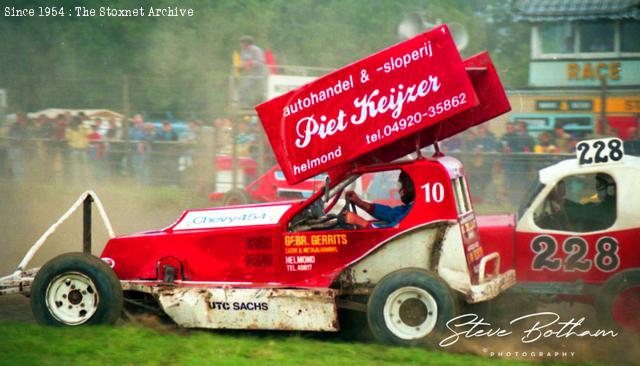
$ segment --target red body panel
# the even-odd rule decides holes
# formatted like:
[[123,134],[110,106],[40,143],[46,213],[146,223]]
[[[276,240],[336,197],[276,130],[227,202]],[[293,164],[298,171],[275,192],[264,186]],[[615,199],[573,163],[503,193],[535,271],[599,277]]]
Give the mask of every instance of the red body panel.
[[[640,255],[638,255],[638,246],[640,242],[640,228],[629,230],[582,234],[528,233],[516,233],[516,246],[515,250],[517,281],[522,282],[569,282],[582,281],[588,284],[599,284],[604,282],[615,273],[632,268],[640,268]],[[555,254],[547,258],[549,266],[536,266],[534,262],[535,258],[541,263],[533,241],[544,236],[553,240],[540,240],[543,249],[548,245],[557,247]],[[576,252],[581,242],[586,243],[586,251],[583,255],[571,253]],[[568,238],[574,238],[575,245],[564,244]],[[570,263],[574,260],[579,260],[578,268]],[[610,238],[614,240],[609,243],[606,238]],[[604,240],[600,245],[596,244],[602,240]],[[569,257],[575,257],[571,261]],[[609,249],[610,244],[614,245]]]
[[[480,231],[480,236],[485,253],[498,252],[501,258],[501,272],[515,267],[518,283],[539,282],[572,282],[581,281],[587,284],[602,284],[615,273],[628,269],[640,267],[640,257],[636,246],[640,243],[640,229],[579,234],[546,231],[534,232],[515,232],[514,215],[497,215],[493,216],[479,216],[477,220]],[[585,247],[584,253],[578,251]],[[573,240],[565,244],[568,239]],[[535,245],[534,240],[540,243]]]
[[[436,160],[423,159],[414,162],[385,165],[385,169],[403,169],[410,175],[416,187],[416,198],[411,210],[397,226],[392,228],[360,230],[324,230],[286,233],[288,221],[323,193],[318,192],[306,202],[287,202],[292,205],[282,216],[277,224],[206,229],[176,230],[189,212],[225,210],[221,209],[187,211],[176,224],[164,230],[114,238],[108,242],[102,256],[113,259],[115,272],[121,280],[154,280],[159,278],[158,262],[167,257],[175,257],[182,265],[182,280],[226,283],[249,287],[280,286],[328,287],[340,272],[349,265],[400,233],[438,221],[457,220],[456,206],[452,196],[450,176],[446,168]],[[428,184],[441,183],[444,189],[444,198],[439,202],[428,202],[424,190],[419,187]],[[229,209],[253,211],[272,205],[265,204],[233,207]],[[383,167],[372,167],[367,171],[374,171]]]
[[502,273],[507,270],[515,268],[515,259],[514,255],[515,245],[515,215],[492,215],[490,216],[477,216],[477,221],[479,229],[479,236],[484,250],[484,254],[489,254],[493,252],[499,252],[501,261],[500,272]]

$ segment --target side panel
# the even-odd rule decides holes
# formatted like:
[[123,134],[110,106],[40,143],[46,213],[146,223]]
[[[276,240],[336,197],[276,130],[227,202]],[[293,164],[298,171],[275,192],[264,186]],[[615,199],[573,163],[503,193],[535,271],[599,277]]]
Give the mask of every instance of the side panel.
[[513,269],[515,264],[515,219],[514,215],[496,215],[492,216],[476,216],[479,229],[479,235],[485,255],[495,252],[499,253],[501,262],[500,269],[500,273],[504,273],[508,270]]
[[110,241],[101,256],[103,258],[110,258],[114,264],[113,269],[121,280],[157,279],[157,264],[162,258],[173,257],[181,263],[183,268],[182,278],[188,281],[260,282],[276,282],[280,280],[280,273],[276,267],[281,262],[280,231],[279,226],[265,226],[249,230],[242,228],[235,228],[214,230],[174,232],[172,235],[164,232],[149,233],[140,236],[116,238]]
[[356,287],[369,287],[375,285],[386,275],[397,270],[404,268],[418,268],[429,270],[432,268],[432,253],[435,242],[441,240],[440,233],[446,230],[446,224],[442,224],[437,227],[430,227],[415,231],[397,238],[383,246],[354,265],[341,275],[341,280],[345,286],[352,285]]
[[437,274],[441,277],[454,289],[459,291],[465,293],[471,288],[471,276],[467,262],[460,224],[456,223],[447,232],[444,238],[437,267]]
[[[409,212],[396,227],[346,230],[323,230],[286,233],[283,237],[284,259],[281,266],[285,283],[297,286],[328,287],[345,268],[367,256],[394,238],[419,228],[440,223],[454,222],[457,218],[454,199],[448,173],[439,162],[424,159],[402,167],[411,177],[415,190],[415,199]],[[407,268],[400,258],[394,265],[400,268]],[[397,252],[394,257],[403,258],[411,253]],[[464,255],[460,263],[466,266]],[[458,238],[460,232],[458,227]]]
[[313,331],[335,331],[339,330],[335,300],[335,292],[328,289],[254,289],[188,288],[154,288],[153,290],[165,312],[180,326],[192,328],[292,330]]
[[640,268],[640,255],[638,255],[638,246],[640,246],[640,229],[591,233],[569,233],[549,232],[543,233],[521,232],[517,233],[516,258],[516,265],[517,281],[522,282],[569,282],[582,281],[588,284],[597,284],[605,282],[612,275],[623,270],[633,268]]
[[[567,160],[540,171],[540,181],[546,185],[537,196],[517,224],[515,256],[517,278],[518,282],[557,282],[572,283],[580,281],[586,284],[601,284],[618,272],[632,268],[640,268],[640,235],[637,186],[640,179],[640,159],[626,155],[621,162],[608,164],[578,166],[577,160]],[[614,179],[616,200],[615,222],[607,229],[582,232],[561,230],[561,226],[553,229],[539,227],[534,217],[536,210],[548,203],[547,199],[558,185],[560,181],[568,181],[574,177],[595,175],[604,173]],[[573,226],[588,230],[591,224],[582,216],[571,217]],[[581,190],[574,197],[585,198]],[[594,218],[599,217],[591,211],[587,211]],[[587,195],[591,195],[593,190],[586,190]],[[571,192],[567,186],[567,195]],[[564,220],[570,220],[568,215]]]

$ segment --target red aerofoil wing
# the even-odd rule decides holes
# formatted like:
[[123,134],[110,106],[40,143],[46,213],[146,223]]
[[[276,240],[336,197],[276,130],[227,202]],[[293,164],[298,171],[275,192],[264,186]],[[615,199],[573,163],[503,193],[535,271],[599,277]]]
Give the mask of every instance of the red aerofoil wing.
[[379,52],[327,75],[300,88],[261,104],[256,109],[280,165],[289,183],[294,184],[323,172],[336,176],[363,164],[392,161],[416,150],[416,145],[423,147],[463,131],[509,110],[510,106],[496,72],[487,54],[482,53],[463,62],[445,25]]

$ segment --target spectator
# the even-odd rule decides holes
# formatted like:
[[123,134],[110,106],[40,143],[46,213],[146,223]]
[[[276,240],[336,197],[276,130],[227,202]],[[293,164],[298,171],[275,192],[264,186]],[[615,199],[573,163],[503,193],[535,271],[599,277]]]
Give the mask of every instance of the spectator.
[[249,129],[247,122],[242,121],[238,126],[238,132],[236,136],[237,152],[239,156],[249,156],[250,149],[255,140],[255,136]]
[[109,125],[106,132],[106,136],[104,136],[108,139],[115,140],[122,140],[123,136],[121,125],[117,123],[114,117],[111,117],[109,121]]
[[25,166],[26,162],[25,141],[29,136],[29,133],[27,125],[27,117],[22,113],[18,113],[16,116],[16,121],[10,128],[8,133],[9,141],[7,153],[8,153],[9,165],[13,178],[17,181],[23,181],[25,177]]
[[240,55],[241,63],[240,74],[239,97],[241,106],[246,107],[252,107],[264,101],[266,89],[266,78],[268,74],[268,69],[265,63],[265,55],[263,50],[254,44],[253,38],[247,35],[240,37],[241,50]]
[[100,135],[102,139],[106,138],[110,127],[108,124],[104,123],[102,119],[100,118],[95,118],[94,123],[95,128],[96,126],[96,130]]
[[177,145],[172,143],[178,141],[178,135],[173,129],[171,124],[167,121],[163,121],[162,128],[156,135],[155,141],[160,142],[155,145],[153,157],[154,157],[154,177],[161,183],[175,183],[178,171],[178,152]]
[[53,133],[53,123],[46,115],[42,114],[38,116],[35,122],[33,133],[33,137],[41,139],[46,139],[50,138]]
[[[475,133],[469,133],[469,139],[468,146],[474,155],[471,161],[471,165],[475,171],[473,178],[482,191],[481,194],[484,198],[484,190],[488,189],[489,182],[491,181],[491,168],[496,157],[495,155],[485,153],[498,151],[500,146],[494,134],[487,129],[486,125],[480,125],[472,131]],[[481,197],[476,197],[477,202],[481,200]]]
[[177,141],[178,137],[177,133],[173,130],[172,125],[167,121],[163,121],[162,126],[162,130],[158,132],[157,137],[156,135],[156,140],[161,141]]
[[87,148],[88,150],[88,133],[82,124],[81,118],[77,116],[72,119],[70,128],[66,130],[66,137],[69,150],[67,169],[70,178],[75,181],[78,182],[82,181],[86,176]]
[[472,141],[471,148],[474,152],[496,152],[500,150],[500,146],[494,134],[488,129],[486,125],[482,124],[477,126],[475,133],[475,136]]
[[50,155],[52,160],[52,165],[55,176],[60,180],[63,176],[65,171],[64,167],[64,163],[67,159],[67,146],[65,138],[68,125],[69,125],[68,114],[59,114],[53,123],[52,133],[51,137],[52,141],[51,142],[52,150]]
[[99,125],[95,125],[91,128],[91,132],[87,136],[89,151],[89,158],[92,160],[100,160],[104,158],[105,150],[103,141],[103,137],[99,131]]
[[538,144],[534,148],[534,153],[547,153],[545,154],[554,153],[557,151],[557,147],[553,144],[551,136],[549,132],[542,132],[538,137]]
[[87,136],[88,144],[88,154],[90,165],[90,169],[94,180],[97,181],[103,178],[105,169],[104,168],[105,142],[102,142],[103,138],[99,131],[99,123],[97,123],[92,126],[91,131]]
[[510,123],[506,123],[506,133],[502,136],[501,140],[502,146],[502,150],[504,153],[517,152],[521,152],[519,144],[520,137],[516,131],[515,126]]
[[556,153],[570,153],[572,145],[575,146],[574,140],[571,135],[564,131],[563,127],[560,126],[555,129],[555,139]]
[[533,152],[535,144],[533,137],[528,133],[527,126],[526,122],[522,121],[518,121],[516,125],[517,127],[516,132],[518,139],[516,140],[515,147],[511,152]]
[[228,117],[223,119],[216,119],[214,123],[215,127],[216,139],[216,147],[219,153],[224,154],[230,154],[231,150],[232,134],[232,128],[231,121]]
[[179,159],[179,165],[178,169],[181,173],[192,167],[193,163],[193,157],[194,150],[199,138],[199,124],[195,121],[188,121],[187,127],[180,139],[184,144],[184,149],[182,154]]
[[141,114],[136,114],[133,118],[133,126],[130,131],[130,139],[132,142],[131,146],[133,151],[131,153],[131,166],[134,176],[141,184],[149,184],[150,174],[148,158],[151,150],[150,142],[152,139],[152,135],[148,134],[145,128],[144,119]]
[[109,166],[109,170],[112,177],[125,175],[123,167],[123,162],[126,155],[126,148],[122,141],[123,139],[123,132],[121,126],[116,121],[114,117],[111,117],[109,121],[109,126],[105,138],[107,141],[105,144],[105,148],[106,162]]
[[48,172],[51,166],[50,155],[53,149],[50,138],[53,132],[53,125],[51,120],[45,115],[41,114],[36,119],[32,135],[37,140],[35,141],[36,147],[36,159],[32,160],[36,164],[34,172],[37,174],[39,179],[48,179]]

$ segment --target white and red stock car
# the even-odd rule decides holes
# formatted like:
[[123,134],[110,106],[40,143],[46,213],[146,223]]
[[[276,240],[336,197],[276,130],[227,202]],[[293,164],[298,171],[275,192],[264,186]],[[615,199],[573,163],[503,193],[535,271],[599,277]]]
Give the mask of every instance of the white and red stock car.
[[[492,299],[515,283],[517,269],[522,279],[534,284],[550,271],[564,276],[548,281],[573,280],[584,272],[600,283],[620,269],[639,265],[618,255],[637,232],[622,219],[619,234],[577,236],[555,231],[540,234],[520,224],[531,227],[534,213],[521,217],[515,239],[501,235],[509,228],[513,233],[513,217],[489,218],[480,238],[464,168],[458,160],[438,154],[432,158],[417,157],[403,161],[397,159],[508,111],[510,107],[494,67],[486,52],[462,61],[445,25],[375,54],[257,107],[258,114],[288,183],[294,184],[322,173],[329,174],[326,186],[306,200],[186,211],[176,223],[165,229],[110,239],[99,259],[85,254],[68,254],[52,259],[40,269],[32,283],[24,279],[19,289],[31,288],[32,309],[39,323],[77,325],[114,322],[120,315],[123,299],[136,304],[149,297],[180,326],[227,329],[270,329],[338,331],[338,308],[365,310],[371,332],[381,341],[410,345],[428,338],[444,328],[446,322],[459,313],[459,302],[475,303]],[[393,227],[354,229],[344,223],[344,211],[356,208],[347,203],[330,213],[348,187],[363,174],[408,174],[416,193],[408,213]],[[559,174],[552,168],[541,175],[543,197]],[[588,262],[587,272],[570,271],[571,266],[581,267]],[[581,254],[584,239],[591,258]],[[612,172],[621,191],[623,182]],[[553,252],[553,243],[564,246]],[[534,207],[545,198],[536,198]]]
[[640,158],[624,155],[621,140],[613,138],[579,142],[577,146],[577,158],[563,161],[540,171],[536,186],[528,193],[517,215],[502,215],[478,217],[480,238],[485,250],[499,252],[501,258],[500,271],[515,269],[518,284],[509,290],[527,294],[550,295],[556,299],[582,302],[594,305],[599,319],[606,325],[616,325],[627,330],[640,332],[640,249],[640,195],[636,192],[640,186]]

